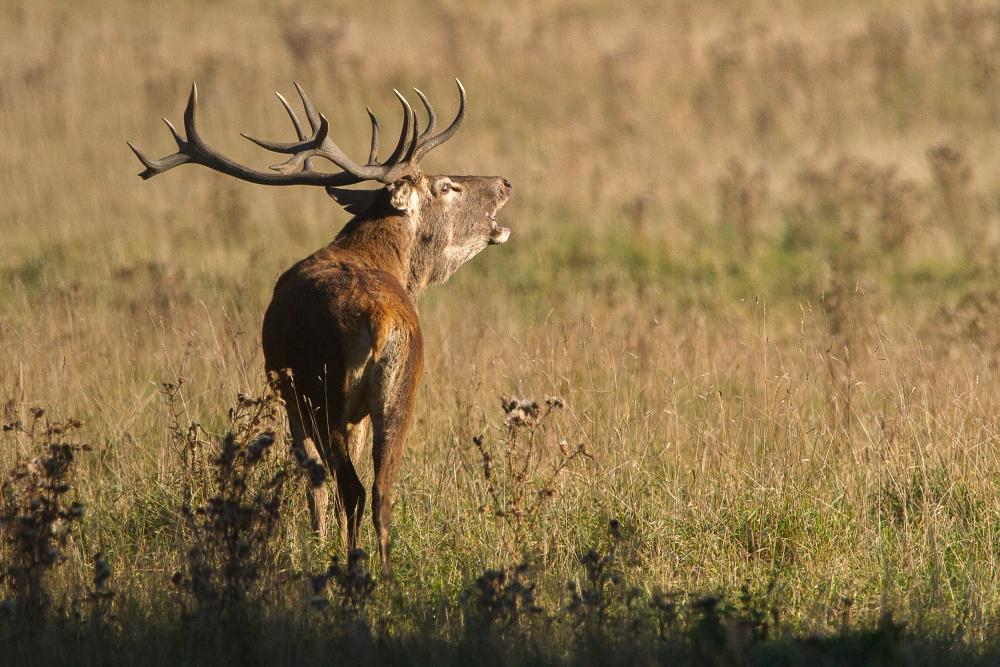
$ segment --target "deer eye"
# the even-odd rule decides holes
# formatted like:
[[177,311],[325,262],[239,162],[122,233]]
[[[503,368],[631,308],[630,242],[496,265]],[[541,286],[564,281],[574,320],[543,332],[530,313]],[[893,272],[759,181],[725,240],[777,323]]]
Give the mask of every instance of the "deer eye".
[[441,194],[445,194],[449,192],[452,188],[450,184],[446,182],[442,184],[441,184],[439,188],[439,190]]

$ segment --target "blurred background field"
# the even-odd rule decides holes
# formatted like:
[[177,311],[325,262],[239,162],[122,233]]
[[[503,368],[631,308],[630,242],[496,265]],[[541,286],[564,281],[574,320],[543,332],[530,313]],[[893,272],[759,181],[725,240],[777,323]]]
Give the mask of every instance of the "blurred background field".
[[[155,155],[175,150],[159,116],[179,121],[191,80],[199,82],[203,134],[236,159],[263,166],[269,160],[237,133],[287,138],[287,121],[271,93],[299,80],[332,122],[334,137],[354,156],[366,152],[369,104],[391,137],[399,115],[391,90],[419,86],[447,116],[456,104],[452,78],[458,75],[469,91],[469,113],[456,139],[426,161],[428,172],[502,174],[514,182],[514,197],[500,216],[514,231],[508,245],[489,249],[420,302],[428,363],[398,495],[394,538],[398,589],[413,600],[452,601],[485,568],[512,564],[517,554],[496,539],[501,526],[487,510],[472,435],[501,432],[500,395],[563,397],[572,411],[565,435],[585,443],[593,458],[564,474],[528,545],[543,599],[558,601],[582,551],[603,542],[608,519],[619,519],[628,547],[624,576],[643,591],[726,592],[773,587],[790,622],[809,631],[826,632],[843,624],[846,599],[859,624],[890,607],[898,616],[974,640],[993,639],[1000,605],[1000,375],[1000,3],[977,0],[912,2],[451,2],[22,2],[0,1],[0,398],[3,421],[25,420],[32,405],[79,418],[96,451],[83,458],[75,487],[89,509],[57,587],[70,593],[90,576],[89,557],[99,548],[109,557],[120,594],[138,600],[162,598],[178,565],[179,453],[171,440],[161,384],[184,376],[188,416],[218,426],[238,392],[257,392],[263,383],[258,327],[277,274],[333,237],[347,218],[319,188],[262,188],[190,166],[144,184],[126,139]],[[310,568],[327,553],[309,543],[303,503],[295,503],[284,544],[288,570]],[[6,469],[26,453],[24,440],[5,434],[0,459]]]

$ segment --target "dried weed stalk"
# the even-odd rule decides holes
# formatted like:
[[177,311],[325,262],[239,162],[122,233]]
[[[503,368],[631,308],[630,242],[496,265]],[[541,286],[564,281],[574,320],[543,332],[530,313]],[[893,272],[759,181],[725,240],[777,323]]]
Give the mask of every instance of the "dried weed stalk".
[[249,609],[266,601],[277,582],[278,546],[275,539],[282,525],[289,479],[295,472],[287,458],[271,455],[280,412],[280,399],[270,390],[259,398],[240,393],[236,406],[229,411],[226,433],[220,437],[213,436],[196,421],[183,428],[179,417],[187,412],[178,405],[181,382],[163,387],[170,413],[175,416],[171,426],[172,438],[182,445],[181,458],[185,476],[184,501],[181,510],[184,528],[184,565],[173,577],[174,584],[195,602],[187,616],[227,618],[241,617]]
[[84,504],[70,498],[77,453],[90,450],[89,445],[78,443],[75,436],[82,422],[72,419],[62,422],[48,420],[42,408],[31,408],[31,421],[26,424],[16,421],[2,425],[3,436],[13,436],[26,442],[29,452],[36,455],[29,459],[20,461],[6,474],[0,487],[0,548],[2,552],[0,563],[0,585],[5,594],[2,609],[29,628],[43,619],[50,601],[45,581],[50,572],[65,560],[74,527],[84,515]]
[[536,601],[534,584],[528,580],[529,567],[526,562],[512,568],[486,570],[462,595],[461,600],[466,609],[466,630],[469,638],[479,641],[499,641],[512,638],[513,634],[528,631],[531,619],[538,617],[545,611]]
[[617,551],[622,537],[619,522],[613,519],[608,524],[612,542],[608,551],[603,554],[594,549],[589,550],[580,556],[579,561],[584,571],[583,581],[573,580],[566,582],[570,600],[564,609],[577,626],[597,626],[602,627],[608,624],[613,606],[621,597],[621,589],[623,578],[619,567]]
[[479,511],[496,519],[500,527],[500,538],[518,562],[524,559],[527,542],[544,507],[561,492],[560,478],[575,461],[590,457],[581,438],[577,444],[571,444],[568,438],[563,436],[564,429],[556,418],[557,413],[568,410],[562,398],[546,396],[542,404],[530,399],[520,399],[504,396],[500,402],[506,417],[501,431],[504,436],[491,448],[484,433],[472,439],[480,460],[484,498]]
[[347,556],[347,563],[342,565],[338,557],[334,556],[328,568],[320,574],[309,577],[311,592],[309,603],[312,608],[325,614],[330,629],[343,635],[352,641],[370,642],[372,638],[371,622],[367,611],[375,590],[375,581],[368,566],[369,555],[362,549],[352,549]]

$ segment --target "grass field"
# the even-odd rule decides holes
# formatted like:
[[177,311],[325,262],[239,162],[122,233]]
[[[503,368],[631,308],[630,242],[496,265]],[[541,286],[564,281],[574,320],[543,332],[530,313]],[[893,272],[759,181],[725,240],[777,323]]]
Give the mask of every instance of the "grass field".
[[[619,648],[635,659],[796,663],[832,646],[829,661],[972,662],[997,656],[1000,580],[1000,5],[996,2],[638,2],[378,3],[225,1],[216,3],[38,2],[0,2],[0,422],[23,425],[0,434],[0,471],[38,455],[49,420],[83,420],[69,436],[94,448],[77,454],[68,497],[86,505],[44,581],[52,600],[43,629],[29,641],[3,616],[5,644],[42,663],[75,656],[126,663],[152,649],[161,661],[320,662],[332,622],[366,658],[397,662],[603,661]],[[144,183],[126,139],[155,155],[175,150],[158,117],[179,120],[191,80],[199,82],[203,133],[233,157],[261,166],[267,159],[237,133],[285,138],[288,123],[271,93],[299,80],[330,119],[338,141],[354,156],[367,151],[367,103],[391,129],[399,118],[391,90],[419,86],[449,115],[455,106],[454,75],[469,91],[469,113],[457,137],[424,164],[428,172],[502,174],[514,182],[514,196],[500,216],[514,231],[508,244],[487,250],[419,303],[428,359],[394,511],[395,581],[377,584],[348,622],[311,619],[303,573],[323,571],[339,544],[314,544],[298,479],[283,487],[281,519],[258,544],[262,575],[248,584],[270,631],[233,654],[219,638],[186,644],[182,611],[205,601],[170,579],[190,569],[193,531],[181,508],[212,495],[211,454],[184,443],[190,422],[202,424],[198,442],[210,450],[223,440],[239,392],[258,397],[265,387],[258,328],[277,274],[331,239],[347,218],[318,188],[262,188],[190,166]],[[489,616],[474,583],[488,569],[510,570],[524,558],[536,601],[530,604],[500,586],[506,625]],[[564,399],[538,429],[507,429],[500,398]],[[624,628],[665,613],[664,598],[684,608],[675,638],[658,644]],[[607,601],[574,603],[568,580],[586,589],[588,549],[615,557],[599,581]],[[774,611],[767,640],[731,630],[761,610]],[[93,556],[102,552],[114,597],[95,598]],[[707,649],[713,595],[723,596],[723,636]],[[554,478],[561,441],[587,449]],[[473,436],[481,435],[500,466],[486,477]],[[278,442],[266,464],[267,476],[284,465],[286,444]],[[468,643],[483,613],[494,627],[483,643]],[[267,425],[263,419],[236,429],[248,438]],[[528,462],[520,477],[500,464]],[[375,550],[369,521],[362,543]],[[12,577],[0,589],[12,600]]]

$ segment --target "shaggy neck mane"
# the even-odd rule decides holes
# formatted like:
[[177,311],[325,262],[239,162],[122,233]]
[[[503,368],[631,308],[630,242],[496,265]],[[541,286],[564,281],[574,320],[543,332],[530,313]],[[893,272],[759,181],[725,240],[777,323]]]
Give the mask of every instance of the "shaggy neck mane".
[[356,261],[368,267],[384,271],[394,276],[413,299],[426,287],[421,281],[414,279],[411,266],[414,258],[415,235],[413,219],[390,206],[385,202],[378,202],[370,210],[351,219],[340,232],[332,244],[336,248],[349,252]]

